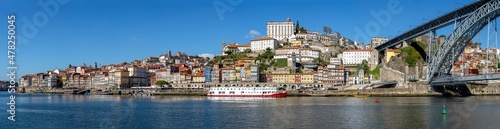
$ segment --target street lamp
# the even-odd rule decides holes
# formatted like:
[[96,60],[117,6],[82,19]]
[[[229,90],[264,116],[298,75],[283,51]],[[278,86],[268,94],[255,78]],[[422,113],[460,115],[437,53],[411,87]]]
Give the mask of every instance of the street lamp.
[[437,11],[437,15],[438,17],[440,12],[441,13],[445,14],[445,13],[441,11]]
[[422,18],[422,22],[423,24],[425,20],[429,20],[430,19]]
[[463,4],[458,2],[455,2],[455,7],[456,9],[457,5],[462,5],[462,7],[466,5]]

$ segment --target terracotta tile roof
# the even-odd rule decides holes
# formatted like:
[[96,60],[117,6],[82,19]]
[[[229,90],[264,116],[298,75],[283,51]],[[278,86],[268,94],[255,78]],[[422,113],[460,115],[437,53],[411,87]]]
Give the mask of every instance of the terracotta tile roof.
[[350,50],[346,50],[343,52],[370,52],[374,49],[351,49]]
[[256,60],[253,58],[243,57],[245,58],[241,58],[238,60]]
[[274,40],[274,38],[269,37],[266,37],[262,38],[257,38],[251,41],[267,40]]
[[230,44],[229,43],[228,48],[237,48],[239,46],[235,44]]
[[238,45],[238,47],[251,47],[251,44],[249,43],[245,45]]
[[160,68],[162,69],[159,69],[155,72],[166,72],[168,70],[164,68]]
[[282,50],[295,49],[300,49],[300,47],[290,47],[286,48],[279,48],[275,50]]

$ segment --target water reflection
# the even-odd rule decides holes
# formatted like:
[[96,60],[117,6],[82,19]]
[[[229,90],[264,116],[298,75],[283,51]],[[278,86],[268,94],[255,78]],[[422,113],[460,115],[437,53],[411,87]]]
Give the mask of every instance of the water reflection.
[[[299,97],[277,98],[233,98],[194,96],[124,96],[88,95],[58,95],[36,94],[18,94],[16,98],[17,116],[19,120],[16,124],[15,128],[30,128],[34,123],[37,127],[50,128],[65,128],[69,127],[94,128],[456,128],[495,128],[499,126],[500,113],[498,109],[500,105],[500,96],[488,96],[457,98],[431,97],[384,97],[378,98],[380,102],[376,103],[376,98],[328,97]],[[447,116],[442,114],[442,105],[447,106],[448,112]],[[8,100],[5,94],[1,94],[0,102]],[[6,125],[5,128],[14,127],[13,125]],[[3,111],[8,106],[0,107]],[[1,115],[8,116],[4,111]]]

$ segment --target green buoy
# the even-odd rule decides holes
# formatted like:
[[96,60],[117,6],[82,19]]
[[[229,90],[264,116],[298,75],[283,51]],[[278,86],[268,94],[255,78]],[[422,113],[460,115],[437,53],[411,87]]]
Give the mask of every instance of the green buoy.
[[444,104],[443,107],[442,114],[447,114],[446,108]]

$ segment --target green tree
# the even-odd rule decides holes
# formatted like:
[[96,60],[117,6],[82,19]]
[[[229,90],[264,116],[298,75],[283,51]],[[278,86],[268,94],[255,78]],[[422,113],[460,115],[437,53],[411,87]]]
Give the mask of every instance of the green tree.
[[323,29],[324,33],[327,34],[331,34],[332,30],[333,29],[327,26],[324,26]]
[[164,80],[159,80],[155,82],[155,85],[162,86],[170,84]]
[[277,48],[283,48],[283,46],[279,44],[278,43]]
[[332,55],[333,58],[337,58],[339,53],[334,53],[336,54]]
[[321,65],[326,66],[330,63],[329,62],[324,60],[321,58],[315,58],[313,61],[313,63],[317,63]]
[[252,50],[248,48],[244,50],[244,53],[251,53],[252,51]]
[[225,54],[230,55],[232,54],[232,51],[227,50],[229,51],[224,51]]
[[215,59],[214,63],[220,63],[224,58],[221,56],[217,56],[213,59]]
[[364,71],[364,74],[367,75],[370,73],[370,69],[368,65],[368,61],[367,60],[363,60],[361,64],[358,64],[356,68],[357,68],[357,72],[358,71],[361,69],[365,70]]
[[405,55],[405,57],[403,57],[405,61],[409,67],[413,67],[417,65],[416,64],[419,58],[420,60],[421,58],[420,54],[412,47],[410,46],[408,47],[406,47],[401,50]]
[[270,48],[267,48],[265,52],[259,55],[257,59],[260,59],[261,61],[265,59],[267,61],[271,60],[273,58],[274,54],[271,50]]
[[213,67],[214,63],[215,65],[214,60],[209,60],[211,61],[208,61],[206,66]]
[[290,42],[287,42],[283,43],[283,46],[291,47],[292,44]]
[[300,27],[298,19],[295,26],[295,34],[299,33],[300,30],[299,29]]
[[380,75],[380,66],[378,66],[372,71],[371,72],[371,73],[375,79],[379,79]]
[[301,27],[299,31],[301,32],[299,33],[307,33],[307,30],[303,27]]
[[262,72],[267,70],[268,67],[269,66],[264,63],[260,63],[259,66],[259,71]]

